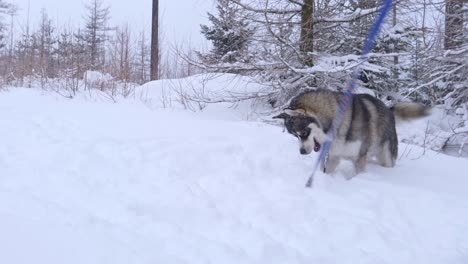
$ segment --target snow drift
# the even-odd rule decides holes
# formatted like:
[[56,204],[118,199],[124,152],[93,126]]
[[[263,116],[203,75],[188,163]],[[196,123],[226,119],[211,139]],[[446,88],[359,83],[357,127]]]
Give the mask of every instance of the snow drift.
[[[345,162],[334,177],[318,173],[313,190],[303,187],[316,156],[303,157],[298,153],[295,139],[277,127],[254,120],[246,122],[242,110],[210,105],[200,112],[185,111],[182,107],[151,107],[136,100],[122,99],[117,103],[66,98],[32,89],[17,88],[0,94],[0,235],[0,263],[370,263],[403,263],[465,264],[468,260],[468,184],[466,159],[451,157],[405,143],[400,143],[400,155],[395,168],[389,169],[370,164],[366,172],[347,182],[342,176],[351,167]],[[162,92],[150,87],[143,87],[148,94]]]

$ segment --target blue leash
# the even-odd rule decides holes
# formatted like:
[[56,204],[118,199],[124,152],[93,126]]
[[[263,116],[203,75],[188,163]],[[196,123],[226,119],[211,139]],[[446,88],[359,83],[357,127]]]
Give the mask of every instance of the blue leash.
[[371,50],[375,43],[375,41],[384,19],[388,13],[392,5],[392,0],[383,0],[383,3],[379,15],[370,30],[361,55],[358,61],[358,65],[353,72],[352,77],[347,84],[347,88],[342,99],[339,101],[338,108],[338,112],[327,135],[325,142],[322,145],[321,151],[311,174],[306,183],[306,187],[311,187],[312,185],[315,173],[322,161],[325,162],[330,146],[335,135],[335,128],[338,128],[342,120],[352,101],[353,94],[356,88],[356,81],[358,78],[361,71],[361,66],[367,59],[367,55]]

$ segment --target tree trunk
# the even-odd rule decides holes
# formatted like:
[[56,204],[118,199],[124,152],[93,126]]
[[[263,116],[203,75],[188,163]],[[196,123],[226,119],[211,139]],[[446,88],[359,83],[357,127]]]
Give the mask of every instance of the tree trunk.
[[[394,55],[393,62],[394,65],[393,70],[393,77],[395,81],[397,81],[399,77],[399,72],[398,70],[399,58],[397,54],[395,57]],[[393,8],[392,25],[395,26],[396,26],[397,22],[397,3],[393,3]],[[398,51],[396,48],[396,44],[394,44],[393,52],[397,53]],[[395,90],[398,90],[398,86],[394,86]]]
[[462,40],[463,34],[463,13],[462,9],[464,0],[446,0],[445,13],[445,37],[444,46],[446,50],[459,48],[463,42]]
[[159,78],[158,74],[159,72],[159,52],[158,45],[159,47],[158,38],[159,33],[158,26],[158,10],[159,0],[153,0],[152,19],[152,27],[151,48],[151,67],[150,65],[151,71],[150,76],[151,80],[158,80]]
[[301,22],[300,45],[300,50],[304,57],[304,64],[308,66],[312,66],[313,62],[311,53],[313,52],[313,28],[314,22],[313,24],[314,6],[314,0],[304,0],[304,4],[302,5],[301,18]]
[[[395,3],[393,4],[393,8],[392,25],[395,26],[396,26],[397,22],[397,4]],[[399,60],[398,56],[394,56],[394,65],[397,66],[399,61]],[[395,48],[394,47],[394,52],[397,52]]]

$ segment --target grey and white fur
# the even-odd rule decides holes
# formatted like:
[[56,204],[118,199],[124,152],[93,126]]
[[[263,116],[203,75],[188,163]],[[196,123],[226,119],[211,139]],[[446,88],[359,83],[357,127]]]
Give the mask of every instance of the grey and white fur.
[[[404,118],[416,118],[427,114],[427,107],[416,103],[399,103],[389,109],[383,102],[368,94],[354,94],[352,101],[342,120],[341,124],[335,129],[335,136],[330,146],[328,158],[321,162],[321,169],[327,173],[333,173],[342,159],[350,160],[353,164],[355,170],[351,177],[365,170],[368,160],[375,158],[380,165],[386,167],[394,167],[398,153],[398,141],[395,126],[395,120],[394,113]],[[284,112],[272,118],[282,119],[288,132],[299,139],[301,154],[309,154],[313,151],[318,152],[325,141],[336,115],[339,102],[343,97],[343,93],[321,90],[304,92],[293,98]]]

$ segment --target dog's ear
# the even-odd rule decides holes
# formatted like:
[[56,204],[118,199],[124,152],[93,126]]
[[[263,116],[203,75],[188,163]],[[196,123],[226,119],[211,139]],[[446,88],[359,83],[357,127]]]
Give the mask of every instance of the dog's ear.
[[283,111],[285,111],[285,113],[291,116],[301,116],[306,115],[306,111],[303,109],[293,109],[287,108]]
[[286,125],[287,121],[291,118],[291,116],[285,113],[282,113],[276,116],[273,116],[272,119],[283,119],[283,123],[284,127],[283,128],[283,133],[286,129]]
[[282,113],[276,116],[273,116],[272,119],[282,119],[286,120],[286,119],[290,118],[290,115],[289,115],[285,113]]

